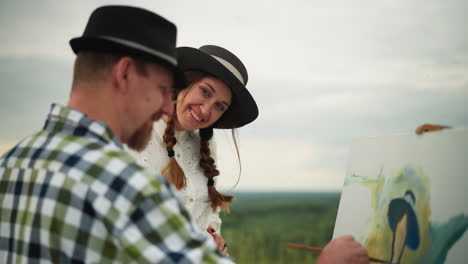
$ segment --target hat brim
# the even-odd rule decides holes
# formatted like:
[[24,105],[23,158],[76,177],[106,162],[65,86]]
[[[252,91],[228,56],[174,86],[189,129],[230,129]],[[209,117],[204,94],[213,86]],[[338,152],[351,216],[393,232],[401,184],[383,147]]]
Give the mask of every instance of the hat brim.
[[185,88],[187,84],[183,72],[177,67],[177,62],[170,58],[165,57],[164,54],[158,55],[156,51],[151,53],[140,47],[131,46],[111,40],[107,39],[92,37],[81,37],[77,38],[70,39],[70,45],[74,53],[77,54],[81,51],[86,50],[101,52],[112,53],[120,55],[127,55],[147,62],[159,64],[169,69],[174,75],[174,82],[173,87],[177,89],[181,89]]
[[256,103],[252,96],[245,86],[223,65],[210,55],[198,49],[189,47],[177,47],[179,69],[182,71],[198,71],[207,73],[225,82],[232,92],[232,101],[230,106],[217,122],[212,125],[213,128],[228,129],[241,127],[255,120],[258,116],[258,108]]
[[406,245],[410,248],[414,250],[418,248],[419,244],[419,227],[417,217],[415,212],[413,208],[405,199],[401,198],[396,198],[391,201],[389,205],[388,214],[388,219],[391,230],[395,231],[400,215],[403,213],[407,214],[408,219],[407,226],[407,234]]

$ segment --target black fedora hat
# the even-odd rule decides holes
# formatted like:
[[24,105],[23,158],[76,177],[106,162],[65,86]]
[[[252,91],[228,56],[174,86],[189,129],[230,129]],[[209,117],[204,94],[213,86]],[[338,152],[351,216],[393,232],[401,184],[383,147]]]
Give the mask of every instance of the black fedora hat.
[[231,52],[221,47],[213,45],[205,45],[198,49],[190,47],[181,47],[177,48],[179,63],[179,67],[180,71],[200,71],[211,75],[225,82],[232,92],[232,101],[230,106],[217,122],[212,125],[213,128],[219,128],[228,129],[241,127],[255,120],[258,116],[258,108],[255,101],[246,87],[248,76],[246,68],[240,60]]
[[162,17],[152,12],[141,8],[129,6],[102,6],[93,11],[82,36],[70,40],[71,47],[76,55],[83,50],[113,53],[121,55],[127,55],[150,62],[161,64],[172,70],[176,75],[175,86],[182,86],[184,83],[182,75],[178,73],[176,43],[177,28],[174,24]]

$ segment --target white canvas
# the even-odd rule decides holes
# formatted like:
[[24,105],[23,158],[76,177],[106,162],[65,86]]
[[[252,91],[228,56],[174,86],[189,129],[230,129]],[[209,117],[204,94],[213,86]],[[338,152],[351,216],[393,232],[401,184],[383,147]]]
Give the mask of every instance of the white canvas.
[[449,129],[420,135],[413,134],[359,139],[353,141],[344,185],[335,226],[334,237],[349,234],[354,235],[368,250],[371,257],[399,263],[466,263],[468,244],[468,237],[465,232],[468,224],[468,129]]

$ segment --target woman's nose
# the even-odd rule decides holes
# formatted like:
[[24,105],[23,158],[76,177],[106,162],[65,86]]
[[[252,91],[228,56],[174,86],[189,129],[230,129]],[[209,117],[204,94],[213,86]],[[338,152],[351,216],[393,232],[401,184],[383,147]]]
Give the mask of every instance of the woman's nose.
[[208,103],[204,104],[203,104],[201,108],[202,116],[203,114],[203,119],[208,120],[209,120],[211,113],[212,108],[212,104]]

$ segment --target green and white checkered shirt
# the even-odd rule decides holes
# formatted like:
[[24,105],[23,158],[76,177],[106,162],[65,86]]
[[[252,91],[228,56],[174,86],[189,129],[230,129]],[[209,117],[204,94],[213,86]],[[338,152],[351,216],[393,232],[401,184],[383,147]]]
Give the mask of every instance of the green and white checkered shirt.
[[131,262],[148,263],[233,263],[230,259],[219,253],[213,240],[196,230],[183,206],[174,195],[174,189],[163,177],[154,175],[131,157],[105,123],[88,119],[83,113],[53,104],[43,130],[23,140],[0,158],[0,263],[127,263]]

